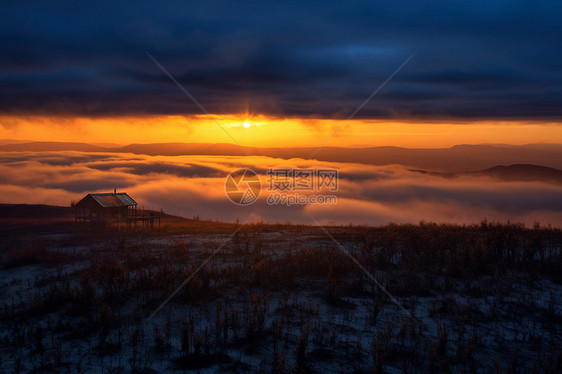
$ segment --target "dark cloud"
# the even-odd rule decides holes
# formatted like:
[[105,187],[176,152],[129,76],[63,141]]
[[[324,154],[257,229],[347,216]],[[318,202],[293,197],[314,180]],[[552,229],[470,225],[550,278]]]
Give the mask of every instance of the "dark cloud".
[[181,165],[177,164],[160,162],[144,163],[118,162],[104,162],[102,163],[88,164],[87,167],[99,170],[106,171],[117,169],[136,175],[163,174],[173,175],[181,177],[191,177],[195,178],[200,177],[211,177],[226,176],[227,173],[222,170],[204,165],[190,164],[185,164]]
[[121,176],[114,176],[109,179],[104,179],[92,177],[93,178],[68,179],[66,180],[62,179],[55,182],[39,183],[37,185],[47,189],[58,189],[70,192],[79,193],[87,193],[91,191],[111,191],[115,188],[120,189],[133,186],[137,183],[132,179]]
[[410,54],[419,51],[409,64],[359,116],[367,118],[543,118],[560,119],[562,115],[562,30],[559,26],[562,4],[552,1],[452,1],[418,2],[401,0],[389,2],[287,2],[266,4],[247,1],[168,2],[161,4],[145,1],[131,3],[11,2],[0,4],[3,20],[0,26],[0,111],[6,113],[78,114],[93,115],[200,113],[199,111],[149,59],[144,52],[150,52],[213,113],[252,111],[274,115],[299,116],[346,117]]

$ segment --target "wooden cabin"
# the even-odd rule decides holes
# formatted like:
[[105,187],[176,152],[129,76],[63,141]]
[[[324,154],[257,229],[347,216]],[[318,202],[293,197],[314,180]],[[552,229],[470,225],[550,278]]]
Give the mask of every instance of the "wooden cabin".
[[115,189],[113,193],[101,193],[89,194],[74,205],[76,222],[86,222],[102,224],[127,223],[135,222],[137,217],[137,202],[130,197],[127,193],[117,193]]

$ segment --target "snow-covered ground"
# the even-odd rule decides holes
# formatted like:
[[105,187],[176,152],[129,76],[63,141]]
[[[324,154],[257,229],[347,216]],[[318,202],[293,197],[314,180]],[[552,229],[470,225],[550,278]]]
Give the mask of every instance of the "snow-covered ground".
[[[2,304],[0,324],[0,366],[3,372],[87,372],[102,373],[125,372],[171,372],[193,370],[201,373],[252,372],[312,372],[327,373],[370,372],[378,368],[388,372],[515,372],[532,370],[557,372],[562,364],[562,285],[540,272],[499,267],[474,277],[458,276],[421,268],[412,276],[412,270],[401,267],[403,252],[394,253],[389,264],[378,266],[375,255],[384,250],[348,236],[337,240],[398,300],[399,307],[328,237],[304,227],[270,232],[247,231],[233,237],[227,234],[192,234],[165,236],[134,236],[108,239],[86,245],[69,245],[69,238],[50,238],[48,246],[40,251],[41,256],[53,256],[50,260],[25,255],[30,247],[17,248],[23,255],[5,255],[0,273]],[[424,285],[419,287],[398,286],[416,278]],[[190,279],[172,298],[168,299],[186,279]]]

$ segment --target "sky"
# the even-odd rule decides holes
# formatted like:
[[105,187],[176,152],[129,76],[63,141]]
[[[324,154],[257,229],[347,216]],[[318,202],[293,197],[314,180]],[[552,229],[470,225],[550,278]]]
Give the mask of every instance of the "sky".
[[395,1],[252,2],[244,1],[168,2],[164,4],[145,1],[80,3],[72,2],[12,2],[0,4],[0,47],[0,138],[33,140],[113,142],[122,144],[176,141],[195,142],[233,142],[151,59],[150,55],[213,116],[243,144],[258,146],[308,145],[330,134],[405,62],[403,66],[333,139],[332,145],[396,145],[410,147],[445,147],[460,143],[507,143],[562,142],[562,10],[562,4],[557,1]]

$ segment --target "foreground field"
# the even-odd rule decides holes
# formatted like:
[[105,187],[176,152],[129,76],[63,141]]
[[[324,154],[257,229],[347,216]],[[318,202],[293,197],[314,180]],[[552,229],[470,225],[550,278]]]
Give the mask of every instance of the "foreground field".
[[[424,224],[377,227],[327,227],[328,234],[318,227],[283,225],[237,225],[170,219],[170,225],[153,233],[77,232],[38,230],[31,235],[3,232],[1,269],[0,364],[4,372],[172,372],[176,371],[289,373],[390,372],[560,372],[562,368],[562,232],[558,229],[486,223],[469,226]],[[167,298],[188,278],[188,282],[166,303]],[[376,283],[380,283],[395,299],[391,299]],[[189,278],[210,257],[209,262]]]

